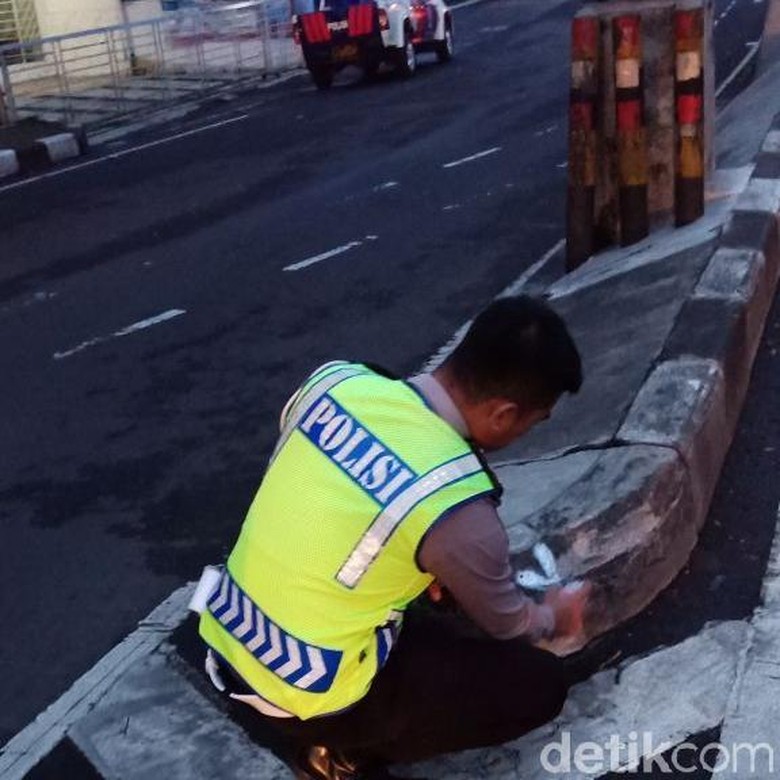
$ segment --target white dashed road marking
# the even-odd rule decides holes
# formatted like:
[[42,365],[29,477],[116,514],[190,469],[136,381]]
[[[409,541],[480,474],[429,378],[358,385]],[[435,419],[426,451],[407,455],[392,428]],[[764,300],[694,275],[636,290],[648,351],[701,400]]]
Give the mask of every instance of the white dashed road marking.
[[137,332],[185,314],[186,310],[176,309],[172,309],[155,316],[132,324],[124,328],[114,332],[106,336],[99,336],[88,340],[68,350],[61,352],[56,352],[52,355],[55,360],[59,360],[69,357],[97,344],[107,341],[114,338],[120,338]]
[[[337,256],[362,245],[363,241],[352,241],[347,244],[311,257],[299,262],[284,267],[283,271],[297,271],[309,266]],[[371,239],[375,240],[376,236]]]
[[759,51],[760,40],[746,45],[750,47],[749,51],[727,78],[722,81],[715,94],[717,99],[748,64],[749,64]]
[[500,151],[502,147],[498,146],[477,153],[445,164],[442,167],[446,169],[453,168],[469,162],[477,160],[496,153]]

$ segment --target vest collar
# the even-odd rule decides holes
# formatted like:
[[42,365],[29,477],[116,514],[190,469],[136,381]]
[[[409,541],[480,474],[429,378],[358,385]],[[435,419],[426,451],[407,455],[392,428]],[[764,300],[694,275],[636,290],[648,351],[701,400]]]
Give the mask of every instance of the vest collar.
[[431,373],[415,375],[408,380],[423,396],[433,411],[449,424],[465,439],[469,437],[469,432],[465,420],[449,394],[443,386]]

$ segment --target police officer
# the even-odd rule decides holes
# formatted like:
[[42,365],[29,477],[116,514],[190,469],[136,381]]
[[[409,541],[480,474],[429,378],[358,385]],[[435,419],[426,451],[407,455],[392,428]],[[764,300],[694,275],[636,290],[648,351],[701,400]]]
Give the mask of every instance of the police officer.
[[[386,765],[416,761],[446,752],[506,742],[556,717],[567,695],[566,675],[559,659],[536,644],[579,631],[587,590],[552,589],[540,604],[526,597],[513,583],[507,536],[496,511],[501,489],[481,454],[505,446],[546,418],[563,392],[577,392],[581,383],[581,357],[562,319],[544,303],[522,296],[497,300],[476,318],[463,340],[437,370],[405,381],[363,364],[335,361],[316,370],[292,397],[282,413],[280,438],[225,569],[201,616],[200,632],[208,647],[206,668],[215,684],[243,705],[250,705],[299,747],[292,762],[299,778],[335,779],[388,777]],[[457,621],[441,621],[429,610],[406,609],[427,589],[438,595],[443,588],[476,630],[463,632]]]

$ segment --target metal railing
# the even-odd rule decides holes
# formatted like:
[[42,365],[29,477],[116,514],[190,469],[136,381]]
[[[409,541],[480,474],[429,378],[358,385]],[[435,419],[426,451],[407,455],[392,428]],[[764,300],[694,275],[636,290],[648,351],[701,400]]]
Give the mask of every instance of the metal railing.
[[17,42],[38,37],[39,33],[36,13],[33,0],[0,0],[0,43]]
[[32,115],[95,127],[113,122],[124,115],[159,109],[174,101],[201,96],[244,80],[251,80],[301,67],[301,54],[292,39],[288,0],[250,0],[229,5],[215,6],[193,5],[157,18],[60,36],[34,39],[0,46],[0,103],[5,102],[5,112],[0,104],[0,117],[11,123]]

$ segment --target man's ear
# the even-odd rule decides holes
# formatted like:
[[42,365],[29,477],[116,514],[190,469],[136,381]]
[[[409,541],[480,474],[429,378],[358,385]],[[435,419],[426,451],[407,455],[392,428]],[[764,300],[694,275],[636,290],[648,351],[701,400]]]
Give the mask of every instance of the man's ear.
[[520,411],[517,403],[504,399],[495,399],[491,410],[490,419],[491,427],[496,431],[502,431],[514,425],[518,417]]

